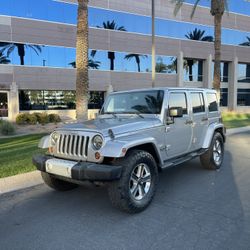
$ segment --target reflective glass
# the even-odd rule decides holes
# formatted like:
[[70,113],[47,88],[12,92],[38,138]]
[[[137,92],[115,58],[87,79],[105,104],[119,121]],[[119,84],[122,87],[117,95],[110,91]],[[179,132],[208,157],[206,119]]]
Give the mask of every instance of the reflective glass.
[[238,64],[238,82],[243,82],[250,83],[250,64]]
[[[1,60],[4,58],[9,60],[9,64],[17,65],[40,66],[67,68],[74,68],[75,64],[76,50],[73,48],[47,46],[29,45],[0,42],[0,49],[1,53],[0,64],[7,64],[6,60]],[[126,72],[151,72],[151,55],[145,55],[121,52],[105,51],[95,51],[89,50],[89,68],[99,70],[112,70]],[[176,57],[164,56],[156,56],[156,72],[161,73],[176,74]],[[23,46],[24,50],[24,54],[21,55],[18,51],[18,46]],[[10,53],[9,57],[6,56]]]
[[[71,109],[75,109],[76,105],[75,104],[75,91],[64,91],[40,90],[36,91],[32,90],[20,90],[19,93],[19,107],[21,111],[26,110],[56,110]],[[91,91],[89,94],[89,100],[88,109],[100,109],[104,101],[104,92],[98,91]]]
[[201,60],[194,59],[190,58],[186,58],[185,57],[183,66],[184,70],[183,74],[184,76],[184,81],[189,82],[202,82],[203,78],[203,61]]
[[250,106],[250,89],[238,89],[237,94],[237,105],[240,106]]
[[[68,4],[51,0],[34,1],[32,0],[0,0],[1,7],[0,12],[1,15],[7,15],[42,20],[65,23],[76,24],[77,16],[77,6],[74,4]],[[89,8],[89,27],[98,27],[102,28],[108,21],[110,22],[114,21],[116,25],[116,29],[123,27],[126,31],[150,35],[151,33],[151,18],[149,17],[126,13],[90,7]],[[204,36],[213,36],[214,32],[213,27],[189,23],[173,21],[174,20],[165,20],[156,18],[156,35],[160,36],[184,39],[188,39],[188,33],[192,32],[196,29],[203,31],[205,31]],[[245,32],[222,28],[222,43],[225,44],[239,45],[247,40],[246,36],[250,36],[250,32]],[[189,39],[199,40],[203,37],[196,37],[189,37]]]

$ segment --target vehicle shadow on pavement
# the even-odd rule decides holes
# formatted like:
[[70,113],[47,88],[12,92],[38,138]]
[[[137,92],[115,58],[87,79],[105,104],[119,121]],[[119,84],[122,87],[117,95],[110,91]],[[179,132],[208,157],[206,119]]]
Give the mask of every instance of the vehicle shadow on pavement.
[[[166,170],[160,174],[158,189],[155,198],[150,206],[144,212],[134,215],[130,215],[114,209],[109,201],[106,189],[87,186],[63,193],[53,191],[44,185],[40,185],[36,187],[0,197],[0,239],[2,249],[79,249],[80,245],[87,249],[226,249],[243,249],[249,242],[248,238],[250,230],[245,219],[238,187],[241,182],[235,183],[235,178],[245,178],[240,169],[235,168],[236,159],[231,155],[230,151],[226,150],[224,163],[220,171],[211,171],[202,169],[198,159],[190,161],[175,168]],[[32,233],[32,240],[24,240]],[[247,219],[249,223],[250,209]]]

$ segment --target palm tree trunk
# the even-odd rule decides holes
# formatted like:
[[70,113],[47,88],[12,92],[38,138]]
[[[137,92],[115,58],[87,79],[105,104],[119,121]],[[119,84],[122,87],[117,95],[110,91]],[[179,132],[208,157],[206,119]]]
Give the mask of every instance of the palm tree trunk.
[[250,82],[250,64],[247,64],[246,69],[246,82]]
[[20,56],[20,65],[24,65],[24,56]]
[[138,68],[138,72],[141,72],[140,66],[140,62],[137,63]]
[[193,81],[193,60],[188,60],[189,75],[189,80],[192,81]]
[[88,87],[89,83],[88,76],[88,0],[78,0],[77,34],[76,49],[76,117],[78,121],[88,120]]
[[17,44],[18,52],[18,54],[20,58],[20,65],[24,65],[25,50],[25,48],[24,44]]
[[220,80],[221,70],[220,66],[221,58],[221,33],[222,17],[224,13],[225,7],[225,1],[223,0],[211,0],[211,13],[214,17],[214,26],[215,32],[214,30],[215,35],[213,36],[215,37],[214,46],[215,53],[214,58],[214,72],[213,87],[217,92],[217,96],[220,101]]
[[108,57],[110,60],[110,70],[113,71],[114,69],[114,64],[115,56],[115,52],[109,51],[108,53]]
[[217,14],[214,16],[215,34],[215,39],[214,46],[215,50],[214,65],[214,75],[213,88],[217,91],[218,99],[220,96],[220,73],[221,51],[221,26],[222,16],[221,14]]
[[201,82],[203,81],[203,61],[199,60],[198,63],[198,81]]

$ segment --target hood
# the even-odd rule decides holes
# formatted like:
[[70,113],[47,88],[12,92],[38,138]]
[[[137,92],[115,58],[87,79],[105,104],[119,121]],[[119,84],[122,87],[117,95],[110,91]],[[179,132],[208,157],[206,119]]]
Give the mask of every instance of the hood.
[[87,131],[92,132],[99,132],[103,134],[104,136],[108,136],[108,130],[111,128],[115,136],[120,134],[132,132],[144,129],[150,128],[161,125],[161,123],[160,119],[156,118],[152,118],[130,117],[121,117],[117,118],[111,117],[113,118],[98,118],[94,120],[87,121],[82,123],[78,123],[66,125],[58,130],[64,129],[69,130]]

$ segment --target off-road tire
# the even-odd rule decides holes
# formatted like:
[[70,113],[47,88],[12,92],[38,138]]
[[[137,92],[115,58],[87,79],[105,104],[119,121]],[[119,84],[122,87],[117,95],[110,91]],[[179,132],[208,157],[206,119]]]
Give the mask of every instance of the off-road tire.
[[[224,144],[222,135],[219,132],[215,132],[209,148],[204,154],[200,156],[200,161],[202,165],[205,169],[214,170],[218,170],[221,166],[223,162],[224,154]],[[221,149],[221,160],[218,164],[214,159],[213,154],[213,149],[216,142],[217,141],[221,142],[220,143]]]
[[[117,165],[123,166],[123,169],[121,177],[118,181],[111,182],[108,188],[109,196],[112,203],[115,207],[123,211],[130,213],[137,213],[143,211],[151,202],[154,196],[156,189],[158,181],[158,172],[157,165],[152,155],[145,151],[139,150],[134,150],[127,153],[125,157],[118,160],[114,163]],[[146,164],[150,172],[151,178],[151,183],[148,191],[144,197],[140,201],[134,199],[130,191],[130,181],[131,175],[134,170],[140,163]]]
[[51,188],[58,191],[66,191],[71,190],[77,187],[78,187],[78,185],[61,180],[58,179],[47,173],[43,172],[41,172],[41,175],[44,182],[46,184]]

